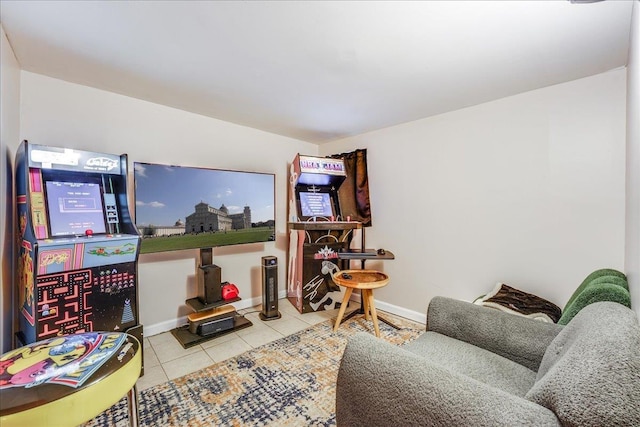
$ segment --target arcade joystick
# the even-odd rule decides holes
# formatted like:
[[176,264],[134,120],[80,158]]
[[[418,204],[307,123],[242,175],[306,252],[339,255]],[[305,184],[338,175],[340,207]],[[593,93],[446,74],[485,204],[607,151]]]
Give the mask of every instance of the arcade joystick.
[[88,237],[92,237],[93,235],[93,230],[89,229],[85,230],[85,235]]
[[377,254],[380,255],[385,255],[386,253],[385,249],[381,248],[377,250]]

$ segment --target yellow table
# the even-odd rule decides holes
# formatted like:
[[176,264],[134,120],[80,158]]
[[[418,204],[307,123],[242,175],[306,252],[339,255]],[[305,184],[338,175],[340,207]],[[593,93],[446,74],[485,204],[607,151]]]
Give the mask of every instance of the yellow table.
[[0,426],[76,426],[92,419],[116,403],[124,396],[128,396],[130,426],[136,427],[138,422],[136,382],[140,375],[142,360],[140,342],[131,335],[115,332],[90,332],[81,334],[67,335],[37,342],[3,354],[0,358]]
[[333,276],[334,282],[347,288],[334,327],[334,331],[337,331],[345,312],[349,300],[354,289],[360,289],[362,302],[364,310],[365,319],[369,321],[369,313],[373,322],[376,336],[380,337],[377,314],[375,307],[373,295],[373,290],[387,285],[389,281],[389,277],[384,273],[373,270],[345,270],[337,272]]

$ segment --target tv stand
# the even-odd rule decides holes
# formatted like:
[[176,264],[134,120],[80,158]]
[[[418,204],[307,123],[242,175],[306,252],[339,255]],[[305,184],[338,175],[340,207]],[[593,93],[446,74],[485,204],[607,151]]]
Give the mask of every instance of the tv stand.
[[196,312],[201,312],[213,309],[218,307],[242,300],[240,297],[229,300],[222,300],[212,303],[206,304],[202,302],[200,298],[197,297],[186,300],[185,303]]
[[200,314],[200,319],[208,319],[207,312],[210,311],[214,317],[222,308],[224,320],[233,321],[232,325],[221,331],[202,335],[194,332],[191,322],[187,324],[172,330],[171,332],[184,348],[186,349],[199,344],[226,334],[252,326],[252,322],[237,312],[230,302],[240,301],[240,298],[227,301],[221,301],[216,303],[204,305],[198,298],[193,298],[186,301],[186,304],[194,310],[194,312]]
[[[239,297],[227,300],[221,299],[220,284],[220,268],[213,265],[212,248],[201,249],[198,271],[199,297],[187,299],[184,303],[195,312],[188,316],[189,324],[176,328],[171,331],[174,336],[185,349],[220,336],[251,326],[251,322],[242,315],[238,313],[231,303],[241,301]],[[202,272],[210,267],[217,269],[217,277],[207,277]],[[209,303],[205,298],[214,296],[215,301]],[[204,280],[211,280],[214,285],[205,285]]]

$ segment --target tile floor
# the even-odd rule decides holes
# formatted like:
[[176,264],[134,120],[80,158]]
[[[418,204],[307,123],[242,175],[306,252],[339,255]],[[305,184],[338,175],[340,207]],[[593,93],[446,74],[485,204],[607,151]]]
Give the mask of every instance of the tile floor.
[[[238,355],[248,350],[265,344],[330,319],[336,320],[338,310],[332,310],[301,314],[297,310],[286,298],[279,300],[279,311],[283,317],[275,320],[263,321],[259,318],[261,306],[237,310],[252,322],[252,326],[233,332],[224,335],[185,350],[170,332],[160,334],[144,338],[144,364],[145,374],[138,380],[137,385],[139,391],[177,378]],[[347,313],[352,310],[350,303]],[[356,302],[354,308],[360,307]]]

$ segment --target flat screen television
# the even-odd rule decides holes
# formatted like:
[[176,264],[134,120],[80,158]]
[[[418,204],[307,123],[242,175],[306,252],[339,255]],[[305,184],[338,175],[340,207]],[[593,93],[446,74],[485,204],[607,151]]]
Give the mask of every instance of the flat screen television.
[[100,184],[96,183],[75,181],[46,181],[45,187],[49,219],[50,235],[54,237],[65,236],[76,236],[85,235],[86,231],[91,230],[94,234],[106,233],[106,227],[101,189]]
[[273,241],[275,237],[275,174],[134,162],[134,175],[135,223],[142,236],[141,253],[159,252]]

